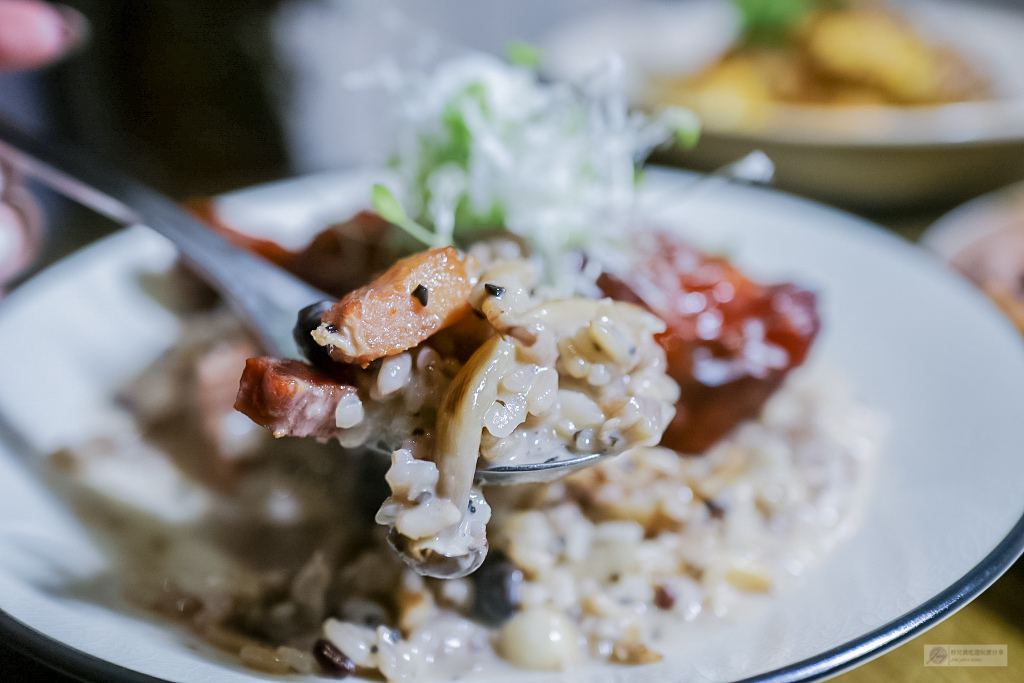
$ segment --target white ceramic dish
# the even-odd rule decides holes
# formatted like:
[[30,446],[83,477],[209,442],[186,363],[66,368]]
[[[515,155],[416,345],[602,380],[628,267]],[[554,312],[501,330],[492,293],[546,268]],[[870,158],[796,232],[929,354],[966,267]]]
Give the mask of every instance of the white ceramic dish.
[[1024,183],[1018,183],[977,198],[958,207],[939,218],[921,237],[921,243],[977,285],[990,296],[1020,329],[1024,331],[1024,309],[1020,297],[1024,287]]
[[[992,82],[997,97],[986,101],[923,107],[836,107],[772,105],[756,127],[740,128],[723,121],[705,120],[703,140],[693,151],[673,150],[661,156],[662,160],[701,169],[716,168],[759,147],[776,161],[778,186],[818,198],[869,209],[936,203],[948,205],[1024,177],[1024,65],[1024,13],[962,0],[893,0],[892,4],[905,14],[922,32],[968,56]],[[546,43],[547,68],[556,76],[578,75],[609,49],[622,53],[638,104],[643,102],[641,81],[651,75],[692,74],[717,57],[729,44],[727,0],[687,0],[670,4],[654,3],[653,11],[626,10],[598,16],[556,31]],[[680,50],[679,44],[695,46],[693,50]],[[705,50],[704,61],[693,51]]]
[[977,198],[943,215],[921,236],[921,243],[947,261],[951,261],[965,249],[983,239],[1003,231],[1015,231],[1024,232],[1024,183],[1020,183]]
[[[648,666],[583,669],[571,679],[584,683],[613,680],[629,683],[754,680],[787,681],[820,679],[864,662],[940,621],[984,589],[1019,555],[1024,543],[1024,422],[1024,350],[1015,331],[982,296],[923,253],[860,219],[776,192],[727,186],[706,193],[682,194],[691,175],[654,171],[647,177],[643,204],[662,222],[680,227],[705,246],[729,249],[739,263],[762,279],[795,278],[820,290],[826,328],[814,351],[815,357],[840,369],[866,401],[888,416],[890,428],[861,528],[790,592],[770,599],[744,621],[716,623],[666,654],[664,662]],[[59,263],[21,287],[0,308],[0,564],[0,630],[18,646],[79,675],[102,681],[240,682],[265,679],[192,644],[187,635],[121,607],[105,573],[106,561],[86,531],[29,471],[40,454],[99,433],[123,417],[111,402],[112,391],[170,345],[179,323],[145,290],[146,275],[169,268],[175,252],[163,239],[139,227],[115,235]],[[292,182],[291,191],[336,185],[337,193],[311,192],[323,202],[310,210],[321,217],[353,208],[345,203],[368,195],[368,177],[339,175]],[[225,205],[248,206],[292,194],[274,186],[233,196]],[[524,673],[503,680],[558,681],[562,676]]]

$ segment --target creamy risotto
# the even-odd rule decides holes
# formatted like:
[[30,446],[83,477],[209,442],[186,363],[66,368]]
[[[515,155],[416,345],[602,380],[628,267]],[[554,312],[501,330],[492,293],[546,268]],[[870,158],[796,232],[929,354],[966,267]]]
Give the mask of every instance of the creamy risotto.
[[[375,453],[360,457],[311,440],[273,440],[236,422],[228,400],[196,412],[197,401],[219,382],[232,389],[250,345],[228,314],[193,314],[180,344],[123,392],[122,401],[134,407],[138,429],[54,454],[55,480],[115,551],[122,567],[127,596],[135,603],[182,622],[194,636],[261,671],[335,676],[376,671],[391,681],[445,679],[510,664],[532,669],[564,669],[591,660],[637,665],[658,660],[680,627],[697,620],[717,620],[753,596],[776,593],[805,572],[851,528],[861,503],[879,438],[878,417],[852,398],[832,372],[810,367],[796,371],[765,405],[759,420],[749,420],[701,457],[681,457],[669,449],[644,445],[554,483],[474,490],[469,499],[486,525],[491,548],[481,566],[465,578],[435,579],[421,576],[395,553],[380,520],[392,525],[400,510],[415,510],[413,491],[436,488],[437,474],[430,461],[415,458],[423,444],[414,437],[388,459]],[[430,370],[415,363],[399,393],[415,394]],[[187,474],[198,456],[207,460],[204,473]]]
[[[615,60],[582,85],[541,83],[535,72],[477,55],[442,65],[432,74],[393,74],[385,80],[399,89],[400,142],[393,186],[372,188],[374,210],[329,227],[296,252],[248,237],[205,211],[214,228],[338,298],[303,314],[298,337],[307,360],[267,358],[211,296],[182,304],[182,339],[117,396],[133,426],[52,455],[53,479],[111,549],[131,603],[177,621],[198,646],[218,648],[260,672],[411,681],[449,679],[509,667],[558,671],[591,662],[636,666],[658,661],[688,623],[719,619],[739,605],[782,592],[852,528],[878,445],[878,421],[827,369],[803,365],[821,326],[816,293],[793,283],[756,283],[725,258],[703,252],[672,229],[647,224],[633,203],[638,164],[674,127],[626,111]],[[478,473],[491,467],[552,462],[593,453],[601,462],[552,482],[485,487]],[[174,292],[201,292],[184,270],[167,275]],[[677,111],[670,121],[694,121]]]

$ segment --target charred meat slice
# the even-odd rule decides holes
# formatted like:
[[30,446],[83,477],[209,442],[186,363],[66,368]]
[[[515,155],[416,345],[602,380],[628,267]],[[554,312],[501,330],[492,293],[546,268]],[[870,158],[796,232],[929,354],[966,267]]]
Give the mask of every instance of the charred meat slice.
[[675,417],[662,438],[662,445],[690,454],[703,452],[743,420],[756,417],[765,401],[779,386],[789,371],[803,362],[820,327],[815,294],[792,284],[765,286],[751,280],[724,258],[705,254],[674,235],[660,232],[639,233],[635,243],[641,256],[633,268],[619,278],[605,273],[598,282],[606,295],[645,306],[665,321],[668,329],[657,338],[668,354],[668,374],[680,384],[681,394]]
[[271,429],[276,437],[286,436],[313,437],[323,441],[336,436],[339,430],[336,417],[339,402],[347,396],[357,396],[357,389],[353,385],[354,377],[346,377],[341,367],[338,374],[329,376],[300,361],[260,357],[247,359],[234,407],[260,425]]
[[370,284],[351,292],[322,316],[322,325],[312,333],[317,343],[329,347],[332,359],[346,363],[357,363],[365,367],[373,360],[397,354],[416,346],[443,328],[458,321],[470,312],[469,296],[472,286],[466,262],[453,247],[442,247],[423,252],[400,260]]

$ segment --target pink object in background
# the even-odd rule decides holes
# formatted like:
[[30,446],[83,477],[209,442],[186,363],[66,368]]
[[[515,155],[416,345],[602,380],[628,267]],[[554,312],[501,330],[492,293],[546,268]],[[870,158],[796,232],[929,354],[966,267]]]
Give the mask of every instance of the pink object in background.
[[5,292],[7,284],[32,262],[38,250],[42,231],[42,214],[28,191],[21,183],[17,173],[7,165],[0,161],[0,297]]

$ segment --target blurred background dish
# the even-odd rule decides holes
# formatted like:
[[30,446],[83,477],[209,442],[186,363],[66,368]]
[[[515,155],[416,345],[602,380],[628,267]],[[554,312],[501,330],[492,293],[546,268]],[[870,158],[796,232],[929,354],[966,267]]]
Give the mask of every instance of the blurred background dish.
[[[505,56],[510,41],[540,44],[543,63],[553,75],[576,71],[611,48],[624,53],[636,103],[651,102],[641,87],[649,74],[664,81],[691,76],[712,65],[740,39],[740,14],[730,0],[490,0],[468,4],[462,0],[243,0],[227,3],[160,3],[144,9],[127,0],[100,3],[68,0],[90,19],[91,42],[72,57],[40,74],[0,74],[0,108],[28,126],[67,139],[104,156],[172,196],[208,195],[290,175],[385,161],[390,137],[387,94],[378,88],[359,87],[359,74],[381,63],[424,60],[470,48]],[[771,103],[748,121],[742,111],[716,107],[705,113],[703,140],[694,150],[668,150],[655,160],[705,171],[735,160],[754,148],[764,149],[777,165],[779,187],[865,212],[941,209],[1024,177],[1024,57],[1024,0],[891,0],[919,35],[951,49],[995,98],[946,104],[847,106]],[[781,6],[808,4],[800,0],[762,1]]]
[[986,292],[1024,333],[1024,183],[1019,183],[973,200],[944,215],[925,232],[921,239],[923,244]]
[[[611,46],[623,55],[634,101],[648,109],[674,103],[692,108],[703,118],[704,134],[694,150],[672,149],[660,154],[657,160],[710,171],[758,147],[776,162],[779,187],[868,212],[951,204],[1024,176],[1024,44],[1024,13],[1006,8],[946,0],[908,0],[885,3],[851,3],[851,10],[811,12],[766,36],[764,30],[739,31],[744,16],[735,7],[746,7],[746,17],[766,4],[752,0],[695,0],[652,4],[650,11],[622,10],[596,16],[552,34],[546,43],[546,66],[557,76],[580,75]],[[707,49],[703,61],[691,53],[681,59],[675,41]],[[776,3],[779,8],[789,6],[813,10],[815,2]],[[727,28],[730,15],[736,23],[732,35]]]

